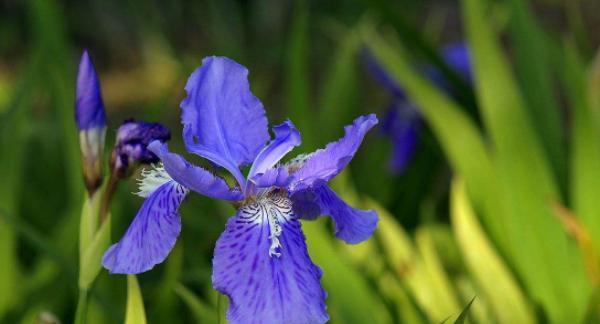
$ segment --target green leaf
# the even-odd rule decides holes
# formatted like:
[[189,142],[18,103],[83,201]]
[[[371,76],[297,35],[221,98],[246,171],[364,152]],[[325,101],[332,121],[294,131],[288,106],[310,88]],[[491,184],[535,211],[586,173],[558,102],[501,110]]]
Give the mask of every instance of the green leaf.
[[529,119],[539,138],[547,156],[549,157],[555,173],[564,184],[566,180],[566,165],[564,139],[560,118],[560,112],[553,87],[551,58],[552,52],[546,42],[547,36],[536,22],[526,0],[508,0],[511,11],[510,34],[514,50],[516,69],[519,73],[523,95],[528,104],[524,107],[529,114]]
[[219,319],[218,318],[217,310],[212,308],[204,302],[195,294],[190,290],[183,285],[179,283],[174,288],[176,293],[184,302],[188,306],[191,311],[196,323],[217,323]]
[[371,288],[365,278],[344,260],[340,252],[333,243],[331,238],[332,234],[330,230],[324,226],[326,219],[322,218],[314,221],[303,222],[302,227],[307,239],[309,253],[315,264],[321,267],[323,271],[322,283],[328,293],[328,309],[332,322],[353,323],[391,323],[390,317],[378,295]]
[[526,113],[526,108],[507,61],[498,42],[497,37],[491,29],[486,18],[489,13],[483,8],[487,1],[477,0],[463,0],[463,12],[468,37],[474,59],[474,71],[478,98],[484,122],[488,129],[495,149],[496,174],[500,179],[502,193],[500,197],[508,208],[503,216],[510,219],[507,229],[511,236],[510,259],[515,261],[515,268],[534,299],[542,304],[552,320],[556,322],[571,321],[581,315],[589,289],[587,285],[582,261],[575,249],[574,244],[569,241],[559,222],[552,214],[548,204],[549,200],[560,200],[555,180],[551,172],[543,150]]
[[289,33],[289,42],[286,49],[285,72],[286,77],[285,84],[285,92],[287,117],[291,119],[302,132],[303,142],[301,146],[305,148],[314,146],[314,139],[309,102],[309,66],[308,62],[309,42],[309,3],[302,1],[295,1],[290,32]]
[[375,234],[382,247],[386,259],[394,271],[396,276],[406,287],[432,323],[437,322],[449,314],[457,312],[459,308],[453,289],[444,271],[439,263],[439,259],[435,250],[428,229],[419,229],[419,251],[415,248],[409,236],[405,231],[384,208],[372,199],[367,199],[365,207],[377,211],[379,218],[378,228]]
[[96,278],[102,268],[101,263],[103,254],[106,251],[110,244],[110,232],[111,216],[109,214],[99,229],[83,254],[83,256],[80,260],[80,264],[79,285],[80,289],[88,289]]
[[322,130],[322,138],[331,139],[338,135],[338,131],[342,129],[346,122],[353,120],[356,117],[358,109],[358,93],[357,89],[358,75],[357,57],[360,46],[360,40],[357,34],[352,32],[347,32],[339,41],[336,51],[332,56],[331,61],[322,90],[318,107],[320,117],[321,125],[327,125]]
[[79,244],[80,260],[83,260],[84,255],[92,241],[97,231],[99,216],[101,198],[103,194],[104,190],[97,190],[90,198],[86,192],[80,218],[79,239]]
[[470,302],[466,305],[464,309],[462,310],[457,319],[454,323],[457,324],[463,324],[467,318],[469,311],[470,308],[476,297],[473,297]]
[[369,25],[364,25],[362,32],[362,39],[373,55],[385,68],[398,84],[402,85],[408,95],[417,105],[439,141],[454,170],[460,174],[464,175],[467,187],[476,207],[487,211],[481,215],[485,223],[490,229],[494,239],[506,254],[510,250],[511,242],[508,237],[506,218],[502,201],[497,198],[501,196],[499,181],[496,175],[491,158],[479,128],[475,124],[461,109],[457,104],[426,80],[413,69],[410,59],[406,57],[404,51],[397,46],[392,46],[376,33]]
[[[571,171],[572,177],[570,186],[571,199],[575,213],[585,226],[597,249],[600,249],[600,219],[598,215],[600,208],[597,203],[600,199],[600,157],[600,135],[595,125],[592,111],[589,106],[594,105],[592,97],[593,93],[586,94],[586,88],[590,90],[594,88],[591,84],[586,86],[586,78],[585,67],[572,42],[565,42],[564,76],[563,83],[572,107],[573,115],[572,132]],[[590,78],[590,82],[594,82],[594,78]]]
[[455,180],[452,185],[451,200],[451,215],[452,227],[464,258],[466,265],[480,290],[478,294],[484,296],[489,303],[494,313],[498,323],[520,323],[525,324],[536,323],[534,314],[527,300],[509,270],[495,251],[491,243],[478,223],[465,191],[464,184],[461,180]]
[[127,275],[127,300],[126,311],[125,324],[147,324],[144,306],[142,296],[138,282],[135,275]]

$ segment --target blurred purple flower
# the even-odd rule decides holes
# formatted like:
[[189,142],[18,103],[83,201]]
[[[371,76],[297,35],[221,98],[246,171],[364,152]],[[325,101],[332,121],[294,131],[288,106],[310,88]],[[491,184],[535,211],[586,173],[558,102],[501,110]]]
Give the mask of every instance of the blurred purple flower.
[[81,57],[78,71],[76,87],[75,116],[76,124],[79,131],[80,148],[82,155],[82,165],[85,183],[88,193],[92,194],[102,184],[102,155],[105,143],[106,123],[106,116],[101,94],[100,84],[92,62],[87,51],[84,51]]
[[160,162],[158,157],[148,149],[148,145],[155,140],[162,142],[168,141],[171,137],[169,129],[159,123],[152,123],[130,119],[125,121],[119,128],[117,132],[115,145],[111,157],[111,169],[118,177],[123,178],[129,176],[139,164],[148,164]]
[[[351,245],[363,241],[371,236],[377,225],[377,216],[374,210],[366,211],[355,209],[348,205],[327,186],[327,182],[337,175],[348,164],[359,147],[366,132],[378,122],[375,115],[362,116],[346,127],[344,137],[311,154],[300,156],[283,165],[279,161],[301,142],[300,134],[290,120],[273,127],[274,138],[270,139],[263,104],[250,92],[246,68],[227,58],[210,56],[190,77],[186,86],[188,96],[181,104],[184,142],[188,151],[205,158],[229,171],[238,183],[232,188],[220,177],[198,166],[193,165],[177,154],[169,152],[167,145],[154,140],[148,147],[162,160],[162,165],[144,173],[138,194],[147,198],[122,239],[105,253],[102,264],[112,273],[135,274],[149,270],[165,259],[173,247],[181,229],[178,207],[190,190],[209,197],[236,202],[239,208],[235,216],[230,218],[215,247],[212,280],[214,288],[231,298],[227,318],[232,323],[325,323],[328,319],[325,302],[326,294],[320,283],[322,272],[310,259],[299,219],[313,219],[320,214],[331,216],[335,224],[335,235]],[[248,175],[244,176],[239,167],[251,165]]]
[[[402,173],[408,165],[418,145],[419,139],[419,131],[422,122],[418,107],[409,100],[401,86],[396,83],[393,79],[375,59],[366,53],[364,62],[372,76],[391,93],[393,99],[387,114],[382,123],[382,132],[392,140],[392,151],[389,163],[390,170],[394,173]],[[442,58],[448,66],[469,84],[472,84],[470,56],[467,46],[463,43],[451,43],[442,48]],[[451,85],[437,68],[428,65],[421,68],[422,73],[441,89],[450,95],[454,94],[454,90]]]

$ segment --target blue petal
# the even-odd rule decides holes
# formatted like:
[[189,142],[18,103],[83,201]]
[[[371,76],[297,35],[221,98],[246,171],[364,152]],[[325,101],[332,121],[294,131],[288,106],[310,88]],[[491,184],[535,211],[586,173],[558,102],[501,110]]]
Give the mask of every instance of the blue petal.
[[111,246],[104,255],[102,265],[112,273],[125,274],[138,274],[152,269],[155,265],[164,261],[174,246],[181,229],[181,223],[177,209],[187,194],[187,190],[177,183],[170,181],[157,188],[144,202],[138,213],[123,237],[118,243]]
[[247,79],[248,71],[245,67],[227,58],[221,57],[209,57],[204,59],[202,65],[190,77],[185,88],[188,96],[181,104],[182,111],[183,136],[187,149],[191,152],[202,156],[227,169],[244,188],[245,180],[238,166],[250,164],[269,139],[266,116],[262,103],[251,93]]
[[453,69],[466,81],[472,85],[472,77],[471,62],[470,53],[467,44],[462,42],[458,42],[445,45],[442,51],[442,55],[445,62]]
[[392,142],[392,154],[390,160],[390,169],[396,173],[400,173],[404,171],[408,165],[415,152],[419,139],[420,117],[417,110],[409,103],[404,101],[399,103],[393,104],[384,120],[382,127],[385,134],[389,136]]
[[309,187],[320,181],[329,181],[345,168],[358,149],[367,131],[379,122],[374,113],[366,116],[361,116],[354,120],[353,124],[345,127],[345,136],[336,142],[329,143],[324,149],[318,150],[308,157],[304,163],[298,167],[297,171],[291,172],[294,176],[294,180],[290,186],[292,192]]
[[[226,229],[217,242],[214,255],[212,280],[214,288],[230,298],[230,306],[226,316],[230,324],[288,324],[325,323],[328,319],[325,302],[326,294],[320,284],[322,272],[311,260],[308,254],[304,236],[301,230],[300,223],[291,213],[289,200],[282,199],[271,203],[260,202],[241,208],[237,215],[228,220]],[[271,234],[268,217],[276,217],[282,229],[282,233],[278,236],[280,243],[280,256],[270,256]]]
[[268,144],[257,156],[249,172],[248,178],[251,178],[260,173],[264,173],[278,162],[290,151],[301,143],[301,139],[299,131],[298,131],[290,120],[287,121],[272,128],[275,134],[275,139]]
[[92,62],[86,49],[83,53],[80,61],[77,79],[76,92],[75,115],[77,126],[79,130],[86,130],[92,128],[104,128],[106,125],[106,118],[104,106],[101,94],[100,84]]
[[[297,193],[292,196],[294,211],[297,215],[301,213],[309,220],[320,214],[331,216],[335,225],[335,233],[336,237],[350,244],[357,244],[371,237],[377,226],[378,220],[377,213],[373,210],[362,210],[356,209],[348,205],[332,190],[326,184],[322,184],[310,189]],[[316,209],[318,205],[318,213]]]
[[264,173],[257,174],[250,179],[253,184],[258,188],[266,188],[273,187],[284,188],[288,187],[293,180],[293,176],[290,175],[286,167],[280,167],[276,168],[272,168],[268,170]]
[[242,200],[243,198],[242,192],[238,189],[231,189],[223,179],[200,167],[193,165],[177,154],[169,152],[167,144],[157,141],[153,141],[147,148],[159,157],[163,163],[165,169],[170,176],[177,182],[185,187],[190,189],[202,195],[213,198],[233,201]]

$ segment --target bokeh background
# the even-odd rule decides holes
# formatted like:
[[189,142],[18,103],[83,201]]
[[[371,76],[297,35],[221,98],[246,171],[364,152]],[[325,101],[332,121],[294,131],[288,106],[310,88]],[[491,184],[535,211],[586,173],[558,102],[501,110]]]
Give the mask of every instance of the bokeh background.
[[[589,0],[342,1],[146,1],[140,0],[112,1],[0,0],[0,323],[73,322],[77,300],[79,218],[84,197],[77,130],[74,121],[74,91],[78,59],[87,48],[98,70],[108,117],[107,156],[112,146],[116,129],[127,117],[165,123],[173,131],[172,150],[182,152],[179,102],[185,97],[184,84],[204,56],[221,55],[235,59],[250,70],[251,89],[263,102],[272,124],[291,118],[302,132],[303,145],[294,152],[310,152],[343,135],[343,127],[360,114],[374,112],[384,121],[394,96],[377,79],[368,63],[377,62],[415,106],[421,118],[415,152],[401,173],[388,168],[394,141],[380,126],[370,132],[348,170],[334,180],[334,189],[354,205],[377,210],[382,218],[374,238],[354,247],[335,240],[327,218],[304,224],[312,258],[323,270],[331,323],[452,323],[464,312],[469,323],[600,323],[598,249],[600,241],[600,126],[600,64],[593,61],[600,41],[600,1]],[[233,208],[226,204],[191,194],[181,210],[183,225],[181,237],[166,262],[138,277],[148,323],[223,323],[227,302],[210,287],[211,261],[214,244]],[[127,294],[126,278],[102,271],[91,289],[87,323],[123,323]],[[136,191],[135,176],[120,185],[111,206],[113,243],[124,232],[143,200],[131,194]],[[466,82],[441,58],[444,45],[464,42],[472,53],[474,82]],[[453,90],[450,96],[422,73],[422,65],[439,71]]]

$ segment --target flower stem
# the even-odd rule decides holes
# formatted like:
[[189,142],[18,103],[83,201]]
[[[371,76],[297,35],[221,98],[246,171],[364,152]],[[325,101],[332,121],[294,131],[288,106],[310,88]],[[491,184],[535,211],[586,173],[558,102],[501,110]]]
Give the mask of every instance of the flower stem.
[[87,310],[88,302],[87,293],[88,293],[87,289],[80,289],[79,292],[78,302],[75,317],[75,319],[74,323],[77,324],[85,324],[87,315]]
[[100,208],[99,219],[99,227],[103,224],[107,217],[111,199],[116,189],[120,179],[114,172],[112,172],[110,177],[106,188],[103,194]]

